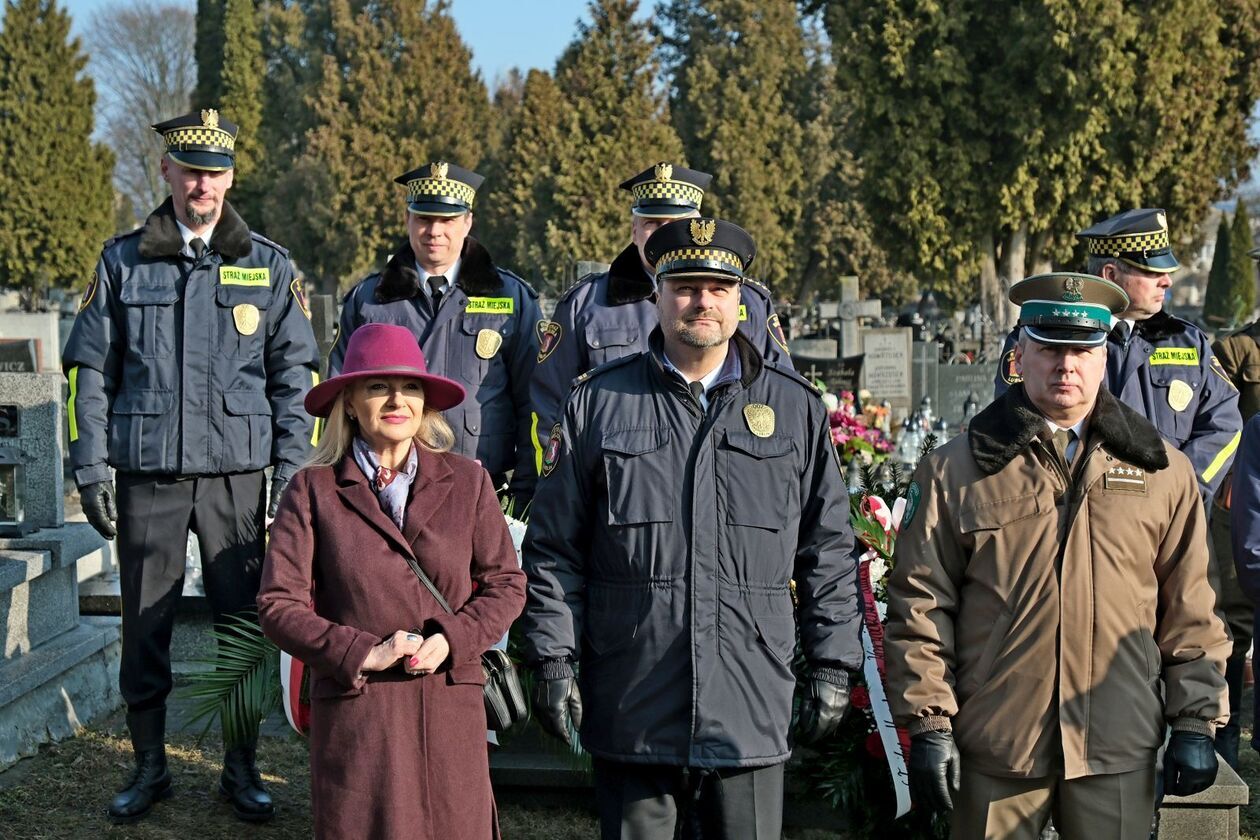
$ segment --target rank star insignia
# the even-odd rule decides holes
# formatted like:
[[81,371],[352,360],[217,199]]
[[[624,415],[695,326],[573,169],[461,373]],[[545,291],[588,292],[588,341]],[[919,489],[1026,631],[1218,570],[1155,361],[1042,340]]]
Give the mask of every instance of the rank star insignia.
[[213,109],[201,110],[200,115],[203,126],[209,128],[219,128],[219,116],[217,110]]
[[1069,302],[1077,302],[1083,299],[1082,290],[1083,284],[1081,278],[1068,277],[1063,280],[1064,286],[1064,291],[1062,295],[1063,300]]
[[1145,474],[1142,469],[1126,465],[1118,465],[1110,468],[1104,476],[1104,490],[1130,492],[1146,495],[1147,490]]
[[654,167],[654,174],[655,180],[663,182],[671,180],[672,176],[672,164],[661,162]]
[[704,246],[710,244],[713,240],[716,230],[716,221],[712,219],[693,219],[690,224],[690,232],[693,242],[697,245]]
[[449,166],[446,162],[438,162],[432,164],[430,168],[431,177],[437,179],[446,179],[448,174]]

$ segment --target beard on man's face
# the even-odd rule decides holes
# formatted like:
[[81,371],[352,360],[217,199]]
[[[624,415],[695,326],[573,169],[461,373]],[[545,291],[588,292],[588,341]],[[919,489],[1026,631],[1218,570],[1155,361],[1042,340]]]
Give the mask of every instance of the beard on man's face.
[[194,227],[203,227],[211,224],[215,222],[219,213],[219,209],[215,207],[203,213],[199,212],[195,209],[191,200],[185,202],[185,216]]

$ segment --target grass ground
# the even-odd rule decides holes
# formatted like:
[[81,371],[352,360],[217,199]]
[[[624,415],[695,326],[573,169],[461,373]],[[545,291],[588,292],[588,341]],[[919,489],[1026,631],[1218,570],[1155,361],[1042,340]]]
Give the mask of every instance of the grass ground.
[[[159,804],[147,819],[129,826],[112,826],[105,817],[105,805],[131,769],[131,751],[119,715],[69,740],[49,747],[0,775],[0,840],[82,840],[87,837],[114,840],[234,840],[257,837],[266,840],[305,840],[311,836],[306,744],[295,737],[264,737],[259,746],[259,764],[278,804],[277,819],[256,827],[234,819],[229,806],[216,797],[221,754],[217,735],[210,735],[201,746],[194,734],[182,733],[169,736],[168,759],[177,789],[175,798]],[[585,840],[599,836],[592,805],[557,804],[523,799],[508,792],[500,797],[500,823],[505,840]],[[1251,804],[1242,810],[1242,840],[1260,840],[1260,797],[1253,796]],[[1240,773],[1253,789],[1260,790],[1260,754],[1244,748]],[[842,837],[833,833],[789,829],[784,836],[793,840],[817,840]],[[1245,732],[1244,745],[1249,743],[1250,731]]]

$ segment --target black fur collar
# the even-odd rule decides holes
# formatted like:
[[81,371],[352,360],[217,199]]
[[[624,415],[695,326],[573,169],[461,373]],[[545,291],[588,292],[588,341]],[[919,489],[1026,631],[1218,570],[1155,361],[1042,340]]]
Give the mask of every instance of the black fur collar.
[[637,246],[631,243],[615,258],[609,269],[609,280],[607,286],[608,304],[615,306],[644,300],[650,297],[655,291],[654,281],[645,271]]
[[[976,463],[986,475],[996,474],[1046,428],[1046,420],[1033,406],[1027,397],[1022,383],[1016,383],[975,417],[969,428],[969,445]],[[1101,389],[1089,425],[1089,434],[1101,437],[1104,446],[1111,454],[1148,471],[1156,471],[1168,467],[1168,462],[1162,439],[1148,421],[1105,390]]]
[[1146,320],[1135,321],[1135,331],[1152,343],[1183,333],[1186,329],[1186,323],[1162,310]]
[[[177,224],[172,198],[168,197],[146,220],[141,230],[138,251],[141,257],[147,259],[161,259],[177,256],[185,246]],[[234,261],[248,255],[253,250],[249,227],[225,200],[208,248],[218,253],[226,261]]]
[[[487,250],[470,235],[465,240],[461,253],[457,283],[469,296],[488,296],[501,291],[503,283]],[[402,243],[381,273],[381,279],[375,290],[376,303],[384,303],[413,298],[421,291],[414,253],[408,240]]]

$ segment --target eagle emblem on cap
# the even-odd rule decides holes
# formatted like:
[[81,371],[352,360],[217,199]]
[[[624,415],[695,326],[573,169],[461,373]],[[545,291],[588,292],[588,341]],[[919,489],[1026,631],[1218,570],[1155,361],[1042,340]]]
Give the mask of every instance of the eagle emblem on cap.
[[1072,277],[1067,277],[1063,279],[1064,291],[1062,295],[1062,299],[1067,302],[1078,302],[1082,300],[1083,296],[1081,291],[1083,284],[1082,278]]
[[430,168],[431,177],[437,179],[447,179],[449,165],[444,162],[438,162],[432,164]]
[[1166,231],[1168,227],[1165,213],[1161,212],[1156,214],[1156,219],[1160,229]]
[[672,177],[672,165],[665,162],[657,163],[654,169],[654,176],[657,181],[669,181]]
[[716,221],[712,219],[693,219],[690,224],[690,232],[693,242],[697,245],[705,246],[712,242],[716,231]]
[[204,127],[211,128],[219,128],[219,116],[217,110],[213,109],[200,110],[200,116]]

